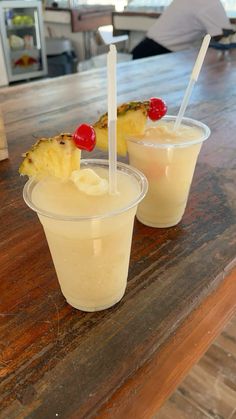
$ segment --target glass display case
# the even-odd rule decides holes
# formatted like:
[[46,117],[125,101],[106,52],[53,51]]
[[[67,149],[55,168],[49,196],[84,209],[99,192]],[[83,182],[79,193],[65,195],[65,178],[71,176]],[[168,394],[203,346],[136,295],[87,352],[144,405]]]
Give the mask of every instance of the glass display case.
[[0,32],[5,60],[6,68],[9,82],[43,76],[47,73],[47,69],[44,38],[43,31],[42,8],[40,1],[2,1],[0,4]]

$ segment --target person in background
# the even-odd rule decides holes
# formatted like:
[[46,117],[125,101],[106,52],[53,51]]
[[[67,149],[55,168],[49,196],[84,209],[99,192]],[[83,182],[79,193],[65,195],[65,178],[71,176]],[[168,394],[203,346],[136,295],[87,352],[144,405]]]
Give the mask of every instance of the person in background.
[[173,0],[156,22],[149,30],[146,36],[132,51],[133,59],[142,58],[187,49],[200,44],[204,36],[208,33],[214,38],[223,34],[223,29],[228,30],[232,29],[223,6],[220,0]]

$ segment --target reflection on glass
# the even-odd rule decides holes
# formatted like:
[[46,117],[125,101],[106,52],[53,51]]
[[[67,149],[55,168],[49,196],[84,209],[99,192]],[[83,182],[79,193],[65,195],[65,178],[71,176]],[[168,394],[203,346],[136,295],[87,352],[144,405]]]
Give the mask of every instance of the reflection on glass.
[[10,62],[12,74],[15,75],[34,71],[42,70],[41,50],[41,46],[39,28],[39,24],[38,11],[34,8],[16,8],[18,9],[5,8],[4,12],[8,43],[10,52]]

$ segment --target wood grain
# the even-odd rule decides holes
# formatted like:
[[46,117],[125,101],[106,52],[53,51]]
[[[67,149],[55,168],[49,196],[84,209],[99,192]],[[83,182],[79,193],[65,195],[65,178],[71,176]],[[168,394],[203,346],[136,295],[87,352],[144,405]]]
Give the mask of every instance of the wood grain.
[[[183,220],[178,226],[168,229],[151,229],[135,221],[127,291],[121,302],[111,309],[98,313],[83,313],[68,306],[61,294],[43,232],[35,214],[23,205],[22,190],[25,180],[19,177],[17,172],[22,153],[40,136],[54,135],[62,131],[73,131],[79,123],[94,121],[106,108],[106,70],[102,69],[80,74],[0,89],[0,97],[6,128],[10,159],[0,163],[0,187],[1,207],[0,254],[1,270],[0,293],[0,326],[1,330],[0,353],[0,402],[2,418],[52,418],[57,412],[63,419],[77,414],[77,418],[91,417],[138,371],[155,357],[171,336],[200,304],[223,284],[226,270],[230,271],[236,263],[236,195],[235,186],[236,164],[235,120],[236,102],[236,52],[225,56],[210,49],[188,110],[188,114],[207,123],[212,131],[211,139],[204,144],[196,170],[188,204]],[[197,52],[191,51],[141,60],[139,64],[132,62],[118,66],[118,102],[160,96],[168,102],[170,114],[177,111]],[[91,156],[107,156],[97,150]]]
[[235,383],[236,377],[235,369],[236,361],[236,316],[234,316],[201,359],[190,371],[187,376],[174,393],[164,404],[158,412],[152,419],[183,419],[188,414],[191,419],[197,419],[202,416],[211,419],[221,418],[222,419],[232,419],[236,411],[236,387]]
[[0,107],[0,161],[5,159],[8,158],[8,150],[6,136],[5,130],[5,126],[1,109]]
[[213,416],[210,416],[192,403],[186,398],[179,393],[179,391],[176,391],[163,407],[159,410],[161,411],[151,419],[209,419],[213,419]]
[[[182,325],[159,351],[156,355],[153,355],[152,360],[144,366],[116,392],[106,405],[98,412],[98,417],[102,419],[110,419],[135,417],[138,419],[147,419],[152,417],[157,410],[170,395],[180,382],[192,365],[198,361],[215,338],[222,330],[224,326],[236,312],[235,302],[236,288],[236,269],[226,279],[216,292],[206,299],[204,303],[188,317]],[[200,394],[204,384],[204,377],[200,376],[200,381],[193,390],[188,384],[192,381],[186,379],[186,386],[182,387],[184,395],[198,390]],[[235,365],[234,360],[228,359],[227,363],[233,366],[232,373],[232,377],[236,376],[234,375]],[[213,364],[213,369],[218,358],[215,357]],[[218,364],[221,364],[221,359],[218,359]],[[213,385],[208,382],[204,385]]]

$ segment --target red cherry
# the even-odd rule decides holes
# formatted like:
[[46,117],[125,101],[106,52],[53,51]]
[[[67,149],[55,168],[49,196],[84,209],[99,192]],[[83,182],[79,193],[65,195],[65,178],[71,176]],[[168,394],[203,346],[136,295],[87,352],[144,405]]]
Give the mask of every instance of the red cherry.
[[89,152],[93,150],[96,144],[96,134],[94,129],[92,126],[85,124],[81,124],[75,131],[73,135],[73,139],[76,146],[80,149],[84,150],[89,151]]
[[158,98],[150,98],[150,104],[148,112],[148,117],[153,121],[159,120],[160,119],[166,114],[167,110],[167,106],[165,102],[162,99]]

